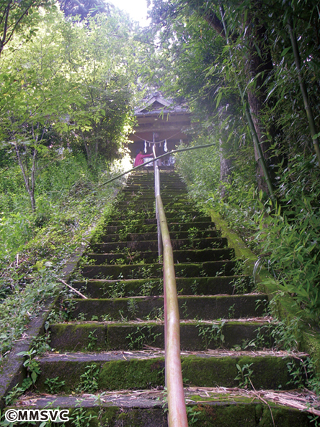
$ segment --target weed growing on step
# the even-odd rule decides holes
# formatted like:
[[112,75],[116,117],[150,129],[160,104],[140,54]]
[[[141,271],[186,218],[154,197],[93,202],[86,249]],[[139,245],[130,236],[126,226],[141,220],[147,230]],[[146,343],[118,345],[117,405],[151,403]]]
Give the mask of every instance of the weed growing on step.
[[243,294],[252,292],[254,288],[254,284],[253,279],[252,277],[248,278],[247,276],[242,276],[235,279],[234,279],[230,282],[233,287],[233,294]]
[[[18,398],[26,391],[26,389],[18,384],[17,383],[5,397],[4,398],[6,407],[7,406],[9,406],[15,403]],[[6,425],[4,424],[0,424],[1,425]]]
[[124,323],[128,322],[128,317],[124,316],[124,314],[123,310],[119,310],[119,313],[120,321]]
[[65,383],[66,382],[62,380],[61,382],[59,379],[59,377],[54,377],[56,378],[48,378],[45,380],[45,384],[47,387],[49,393],[52,394],[56,394],[64,387]]
[[236,377],[234,379],[235,381],[239,381],[238,387],[246,389],[251,388],[252,384],[251,380],[253,373],[253,369],[252,371],[251,366],[254,364],[252,363],[248,364],[244,364],[242,367],[238,364],[236,364],[236,366],[238,373]]
[[249,341],[243,341],[243,345],[242,346],[244,350],[250,349],[255,350],[272,347],[273,342],[272,335],[273,326],[275,326],[271,323],[269,323],[259,327],[255,330],[256,334],[255,338],[252,340],[248,342]]
[[146,317],[146,320],[150,320],[163,321],[164,319],[164,307],[154,307],[151,311]]
[[183,318],[187,319],[188,317],[188,312],[187,301],[186,301],[181,305],[181,309],[183,314]]
[[191,290],[193,295],[198,295],[199,282],[195,279],[192,283],[191,286]]
[[80,312],[77,317],[77,320],[81,321],[85,321],[86,319],[86,317],[85,313],[81,312]]
[[105,322],[109,322],[114,320],[110,314],[105,314],[107,315],[101,315],[101,321]]
[[203,277],[208,277],[208,273],[206,272],[204,268],[202,268],[199,273],[200,276]]
[[99,368],[98,368],[96,364],[90,364],[92,365],[88,365],[85,367],[85,371],[80,377],[80,383],[77,388],[75,392],[82,393],[95,393],[98,389]]
[[92,420],[96,420],[97,419],[97,415],[93,414],[82,407],[80,407],[73,410],[72,411],[69,417],[70,420],[72,424],[72,426],[77,427],[87,427],[91,425],[92,425]]
[[13,404],[19,396],[20,396],[33,385],[34,385],[37,379],[41,372],[39,362],[34,359],[37,354],[35,349],[31,348],[29,351],[21,352],[17,354],[26,357],[26,359],[22,365],[27,369],[27,377],[23,381],[21,385],[17,384],[12,389],[5,397],[5,402],[6,406]]
[[293,350],[298,350],[298,341],[300,340],[302,332],[301,329],[301,318],[296,317],[288,321],[281,321],[276,319],[276,317],[272,323],[270,334],[274,342],[274,346],[279,349],[283,349],[288,351]]
[[161,336],[163,334],[159,333],[156,333],[152,330],[154,326],[150,325],[146,325],[142,326],[138,326],[135,331],[132,332],[127,335],[126,338],[129,342],[128,345],[129,349],[134,349],[141,350],[145,344],[151,345],[155,343],[157,338]]
[[45,322],[44,328],[46,332],[44,335],[38,336],[32,340],[32,342],[31,346],[35,351],[37,356],[39,356],[46,352],[51,350],[50,343],[50,331],[48,331],[49,327],[49,323]]
[[218,249],[223,245],[218,241],[214,241],[210,243],[212,244],[210,245],[212,249]]
[[222,320],[218,323],[212,323],[211,325],[199,323],[195,326],[198,328],[198,336],[201,337],[202,342],[205,349],[208,349],[211,343],[213,343],[215,348],[218,348],[223,346],[225,339],[223,332],[223,328],[226,321]]
[[231,319],[235,317],[235,304],[234,304],[230,306],[228,310],[228,318]]
[[96,345],[98,339],[96,335],[95,337],[95,334],[97,330],[95,328],[94,330],[89,332],[88,337],[88,343],[86,349],[89,351],[91,351],[95,349]]
[[107,297],[108,298],[120,298],[124,297],[125,293],[125,283],[118,281],[117,282],[108,284],[108,290],[106,290],[105,294]]
[[139,295],[144,296],[150,296],[154,294],[159,294],[163,293],[163,286],[162,281],[161,279],[159,285],[158,282],[154,280],[149,280],[144,282],[143,282],[141,286],[140,285]]
[[258,311],[262,306],[262,315],[266,316],[268,313],[268,301],[265,299],[257,299],[255,302],[255,311]]
[[27,370],[27,377],[23,380],[22,387],[26,390],[33,385],[34,385],[37,379],[41,372],[39,362],[34,359],[36,355],[36,350],[32,348],[28,351],[24,351],[17,354],[26,357],[26,359],[23,364],[23,365]]
[[78,268],[81,269],[83,266],[88,265],[96,265],[97,261],[97,260],[93,258],[89,258],[89,256],[85,255],[83,255],[78,264]]
[[138,310],[138,306],[137,302],[134,298],[130,298],[128,301],[127,305],[128,307],[128,312],[129,312],[131,317],[134,318],[136,317]]
[[188,238],[191,242],[190,241],[191,247],[193,247],[193,243],[195,239],[196,239],[199,232],[199,229],[196,227],[190,227],[188,230]]
[[306,388],[312,391],[319,396],[320,394],[320,375],[317,371],[316,366],[312,358],[308,356],[306,359],[302,359],[291,361],[287,363],[287,367],[291,378],[287,385],[292,385],[296,388]]
[[224,276],[225,276],[225,265],[219,269],[215,274],[215,277]]
[[143,266],[141,269],[141,277],[145,279],[146,279],[150,278],[153,274],[153,272],[154,264],[150,264],[147,266]]
[[188,425],[189,427],[192,426],[196,425],[196,423],[200,420],[199,416],[203,413],[200,411],[196,409],[199,409],[195,406],[187,406],[186,409],[188,421]]

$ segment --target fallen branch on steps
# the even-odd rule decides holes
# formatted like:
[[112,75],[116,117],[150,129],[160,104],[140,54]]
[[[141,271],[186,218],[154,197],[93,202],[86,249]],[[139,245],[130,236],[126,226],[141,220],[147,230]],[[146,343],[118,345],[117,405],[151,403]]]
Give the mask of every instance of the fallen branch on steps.
[[89,299],[77,290],[71,286],[63,280],[62,279],[58,279],[59,281],[69,288],[74,292],[78,294],[80,296],[85,299]]

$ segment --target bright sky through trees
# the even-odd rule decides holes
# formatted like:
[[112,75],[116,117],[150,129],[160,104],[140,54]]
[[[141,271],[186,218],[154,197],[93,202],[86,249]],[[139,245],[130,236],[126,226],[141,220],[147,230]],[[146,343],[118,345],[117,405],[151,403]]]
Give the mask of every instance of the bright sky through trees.
[[132,19],[139,22],[141,26],[145,26],[148,25],[147,14],[147,0],[108,0],[109,2],[113,4],[120,9],[121,9],[130,15],[131,19]]

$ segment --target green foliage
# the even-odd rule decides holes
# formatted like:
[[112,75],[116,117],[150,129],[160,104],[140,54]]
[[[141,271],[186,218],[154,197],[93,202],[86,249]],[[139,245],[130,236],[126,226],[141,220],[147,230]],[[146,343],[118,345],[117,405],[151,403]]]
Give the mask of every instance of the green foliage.
[[45,381],[46,386],[47,384],[48,392],[51,394],[55,394],[59,392],[61,388],[65,385],[65,381],[61,380],[60,382],[59,377],[54,377],[56,378],[47,378]]
[[188,420],[188,425],[191,426],[196,425],[196,424],[199,419],[198,417],[202,414],[202,411],[196,410],[199,408],[195,407],[191,407],[187,406],[186,409]]
[[210,344],[213,343],[215,348],[222,347],[225,339],[223,332],[223,328],[225,323],[224,319],[218,323],[214,322],[210,325],[201,322],[197,324],[198,332],[199,337],[201,337],[203,344],[204,348],[206,349],[210,348]]
[[[62,269],[66,261],[76,248],[85,244],[89,238],[88,230],[101,215],[105,216],[110,212],[113,195],[114,187],[102,187],[97,190],[92,190],[99,182],[100,176],[103,181],[106,174],[103,169],[98,175],[89,168],[84,156],[80,154],[74,155],[70,154],[58,162],[52,162],[38,177],[39,186],[36,192],[36,199],[38,203],[38,212],[35,217],[33,213],[28,214],[28,199],[19,196],[23,190],[16,188],[17,193],[4,191],[0,211],[6,219],[0,226],[0,261],[2,269],[0,275],[0,292],[1,298],[0,331],[1,342],[0,349],[2,355],[8,352],[13,341],[20,337],[24,330],[25,326],[40,310],[47,298],[56,295],[60,288],[58,280]],[[11,170],[15,179],[16,167],[6,169],[7,182],[11,180]],[[28,232],[23,233],[19,236],[22,219],[30,228]],[[9,208],[17,201],[14,212]],[[41,214],[44,221],[38,223]],[[62,312],[68,314],[68,307]],[[0,186],[5,185],[0,179]],[[18,236],[16,240],[11,237]],[[104,161],[99,166],[103,167]]]
[[239,387],[247,389],[252,387],[252,383],[251,379],[253,374],[253,369],[252,371],[251,366],[254,364],[252,363],[248,364],[244,364],[242,367],[238,364],[236,364],[236,366],[238,373],[236,377],[235,378],[236,381],[239,381]]
[[[320,193],[318,176],[319,166],[315,155],[304,105],[308,102],[315,118],[315,133],[319,133],[320,126],[318,78],[320,59],[315,36],[318,30],[318,5],[311,1],[287,3],[275,0],[258,4],[252,1],[237,4],[222,2],[224,18],[217,2],[185,0],[154,0],[152,13],[153,29],[162,48],[151,74],[152,78],[160,77],[164,90],[179,101],[187,100],[195,119],[191,145],[198,144],[199,136],[207,142],[216,141],[215,147],[201,151],[177,154],[177,168],[195,199],[204,206],[213,207],[228,221],[230,226],[242,235],[244,241],[263,258],[271,273],[278,282],[280,291],[293,297],[299,310],[319,324],[319,197]],[[276,191],[277,204],[270,201],[264,191],[265,183],[261,181],[261,171],[256,168],[257,154],[248,143],[251,139],[241,101],[248,99],[261,147]],[[293,29],[298,45],[302,69],[299,77],[288,30],[288,22]],[[302,100],[300,76],[308,90],[309,100]]]
[[97,339],[98,339],[96,335],[95,336],[96,329],[94,330],[89,332],[88,337],[88,341],[87,350],[90,351],[94,350],[96,346]]
[[[199,150],[187,151],[176,154],[176,167],[178,172],[182,177],[184,181],[188,186],[188,190],[191,196],[196,200],[202,199],[206,197],[208,193],[213,187],[218,186],[219,180],[219,159],[215,147],[211,147]],[[199,145],[201,141],[193,141],[191,145]],[[180,145],[179,148],[184,148],[184,145]]]
[[[281,202],[285,209],[278,209],[267,216],[259,217],[259,223],[260,231],[255,235],[263,254],[268,260],[267,265],[271,273],[276,279],[280,290],[292,296],[296,303],[298,310],[302,310],[304,314],[318,322],[320,307],[319,282],[320,274],[319,223],[320,217],[319,204],[320,188],[318,180],[313,180],[310,174],[310,163],[303,160],[299,155],[290,164],[290,168],[284,169],[281,181]],[[295,180],[292,185],[293,177]]]
[[125,337],[128,341],[128,347],[131,349],[138,349],[138,350],[142,349],[145,344],[152,345],[161,334],[162,333],[156,334],[152,329],[154,328],[151,326],[138,326],[134,332],[132,332]]
[[80,377],[80,383],[77,389],[77,392],[82,393],[82,392],[91,393],[95,393],[98,389],[99,367],[95,364],[90,364],[92,365],[88,365],[85,367],[85,371]]
[[88,427],[93,424],[91,424],[92,420],[96,420],[97,416],[82,407],[80,407],[73,410],[69,418],[72,423],[73,426],[78,427]]

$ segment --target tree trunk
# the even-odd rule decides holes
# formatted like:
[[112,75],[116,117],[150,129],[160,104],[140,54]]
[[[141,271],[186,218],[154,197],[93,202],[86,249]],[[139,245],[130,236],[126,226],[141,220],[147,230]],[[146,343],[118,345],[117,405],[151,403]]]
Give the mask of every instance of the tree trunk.
[[[271,55],[269,46],[267,44],[266,29],[263,24],[249,13],[246,22],[243,24],[246,26],[245,37],[246,46],[243,47],[246,61],[245,65],[246,85],[254,79],[254,85],[249,86],[247,93],[248,95],[248,101],[253,122],[256,133],[267,168],[270,173],[271,180],[274,184],[274,171],[273,164],[279,161],[274,157],[271,148],[273,142],[272,139],[276,132],[275,128],[271,127],[267,131],[263,125],[261,118],[263,110],[266,104],[267,94],[264,84],[269,76],[273,68]],[[256,164],[256,171],[258,188],[269,193],[261,162],[259,160],[259,154],[254,143],[254,148]],[[218,34],[225,38],[226,34],[224,30],[223,24],[214,13],[207,13],[202,16]],[[237,35],[229,34],[230,40],[237,41]],[[259,6],[259,2],[255,2],[256,10]]]
[[[270,49],[265,47],[266,39],[266,30],[264,26],[250,16],[249,15],[246,24],[246,39],[248,50],[245,70],[248,82],[255,79],[255,85],[248,88],[248,101],[252,118],[256,133],[258,137],[264,159],[271,177],[271,181],[274,182],[274,173],[271,166],[275,159],[271,149],[272,143],[272,137],[275,129],[268,129],[268,133],[261,120],[262,113],[265,106],[267,97],[266,88],[264,84],[273,68]],[[258,187],[267,193],[268,190],[261,164],[258,160],[259,156],[256,147],[254,147]],[[267,133],[270,135],[268,138]]]
[[[31,204],[32,212],[36,212],[36,206],[34,194],[34,175],[32,179],[32,184],[30,188],[30,184],[29,179],[26,173],[25,168],[21,159],[19,148],[17,143],[15,143],[15,149],[18,162],[19,165],[22,173],[26,189],[28,193],[30,200]],[[35,161],[35,156],[34,159]]]

